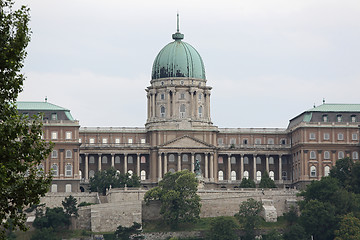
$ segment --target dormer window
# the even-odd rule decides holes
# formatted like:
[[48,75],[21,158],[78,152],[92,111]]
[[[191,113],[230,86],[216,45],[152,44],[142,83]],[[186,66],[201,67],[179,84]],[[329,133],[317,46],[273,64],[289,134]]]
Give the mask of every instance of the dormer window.
[[342,122],[342,115],[337,115],[337,122]]
[[53,121],[57,120],[57,113],[52,113],[51,116],[51,120],[55,120]]
[[328,115],[323,115],[322,118],[323,122],[328,122]]
[[356,122],[356,115],[351,115],[351,122],[354,123]]

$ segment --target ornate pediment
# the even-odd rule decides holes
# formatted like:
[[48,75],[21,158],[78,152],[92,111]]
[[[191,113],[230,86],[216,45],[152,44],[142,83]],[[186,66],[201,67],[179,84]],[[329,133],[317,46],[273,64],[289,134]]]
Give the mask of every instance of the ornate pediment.
[[198,149],[205,149],[214,148],[214,146],[210,144],[208,144],[198,139],[186,135],[178,138],[176,138],[162,145],[161,148],[179,148]]

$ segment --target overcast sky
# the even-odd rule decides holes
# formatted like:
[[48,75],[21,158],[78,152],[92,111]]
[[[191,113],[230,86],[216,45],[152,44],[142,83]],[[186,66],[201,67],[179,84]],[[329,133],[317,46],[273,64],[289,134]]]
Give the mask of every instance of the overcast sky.
[[172,41],[171,36],[176,30],[176,12],[180,12],[180,30],[185,36],[184,41],[195,47],[202,57],[206,68],[207,85],[212,86],[211,112],[214,125],[221,127],[275,127],[286,128],[289,120],[302,112],[322,103],[323,98],[329,103],[360,103],[360,0],[209,0],[203,1],[189,0],[95,0],[23,0],[16,2],[27,4],[31,9],[31,28],[33,32],[24,69],[27,79],[19,101],[44,101],[46,95],[49,102],[70,109],[73,116],[80,121],[81,126],[143,127],[146,120],[146,87],[150,85],[152,64],[159,51],[168,43]]

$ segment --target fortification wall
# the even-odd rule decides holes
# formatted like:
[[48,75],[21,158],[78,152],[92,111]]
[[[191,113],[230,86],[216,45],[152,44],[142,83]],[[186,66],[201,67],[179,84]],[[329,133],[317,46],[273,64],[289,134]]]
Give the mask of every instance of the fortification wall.
[[77,199],[77,203],[85,202],[94,203],[99,203],[98,200],[98,196],[96,192],[95,193],[77,192],[65,193],[67,192],[50,192],[40,199],[40,203],[45,203],[47,208],[48,207],[52,208],[55,207],[62,207],[62,201],[64,201],[65,197],[69,197],[71,195],[75,198]]

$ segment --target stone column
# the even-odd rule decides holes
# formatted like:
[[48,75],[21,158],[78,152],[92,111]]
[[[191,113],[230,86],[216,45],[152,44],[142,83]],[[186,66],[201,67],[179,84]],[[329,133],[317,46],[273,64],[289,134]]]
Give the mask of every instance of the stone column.
[[205,179],[208,179],[209,175],[208,177],[208,153],[205,153]]
[[99,153],[98,156],[98,171],[101,171],[101,159],[102,153]]
[[212,152],[210,155],[210,181],[213,182],[214,182],[214,155]]
[[127,155],[129,154],[125,153],[124,156],[124,174],[128,173],[127,172]]
[[211,119],[210,114],[210,91],[208,91],[206,99],[207,103],[207,118],[210,120]]
[[239,175],[240,179],[241,180],[242,180],[244,176],[244,156],[245,155],[241,154],[240,159],[240,177]]
[[181,171],[181,153],[178,153],[178,171]]
[[147,117],[149,120],[151,116],[150,113],[151,109],[150,111],[150,95],[151,94],[147,93]]
[[195,105],[194,103],[195,113],[195,119],[199,118],[198,117],[198,93],[197,95],[198,91],[197,90],[196,95],[194,93]]
[[279,155],[279,180],[282,181],[282,155]]
[[266,170],[269,175],[269,155],[266,155]]
[[257,173],[256,169],[257,171],[256,166],[257,168],[256,163],[256,159],[257,155],[253,155],[253,172],[254,180],[256,183],[257,180],[257,178],[256,171]]
[[194,107],[193,103],[194,93],[191,89],[190,92],[190,107],[189,111],[190,113],[190,117],[193,118],[194,116]]
[[194,172],[194,167],[195,159],[194,161],[195,156],[194,158],[195,153],[192,152],[191,155],[191,172]]
[[79,176],[79,156],[78,149],[73,149],[74,155],[74,162],[73,160],[74,165],[73,163],[74,169],[74,178],[80,179]]
[[88,153],[85,153],[85,180],[88,180],[89,178],[89,174],[88,176],[89,171],[88,164],[89,164],[88,159],[89,161],[88,157]]
[[137,157],[137,176],[140,177],[140,155],[138,152]]
[[158,179],[161,180],[162,178],[162,164],[161,157],[162,153],[159,152],[158,155]]
[[62,178],[63,178],[65,174],[64,167],[65,169],[64,160],[64,149],[59,149],[60,153],[60,157],[59,172],[59,177]]
[[176,106],[175,102],[176,100],[176,92],[174,91],[172,95],[172,115],[173,119],[175,117],[177,117]]
[[228,167],[227,171],[228,177],[228,181],[231,181],[231,154],[228,154],[227,169]]
[[152,96],[152,117],[155,118],[156,116],[156,110],[155,97],[155,93],[153,93]]
[[168,89],[166,92],[166,103],[167,101],[166,114],[167,118],[170,118],[170,108],[171,110],[170,103],[170,92]]
[[114,166],[115,162],[114,164],[115,153],[111,153],[111,167],[115,167]]
[[168,172],[167,167],[167,153],[164,153],[164,166],[163,167],[164,171],[164,175]]

